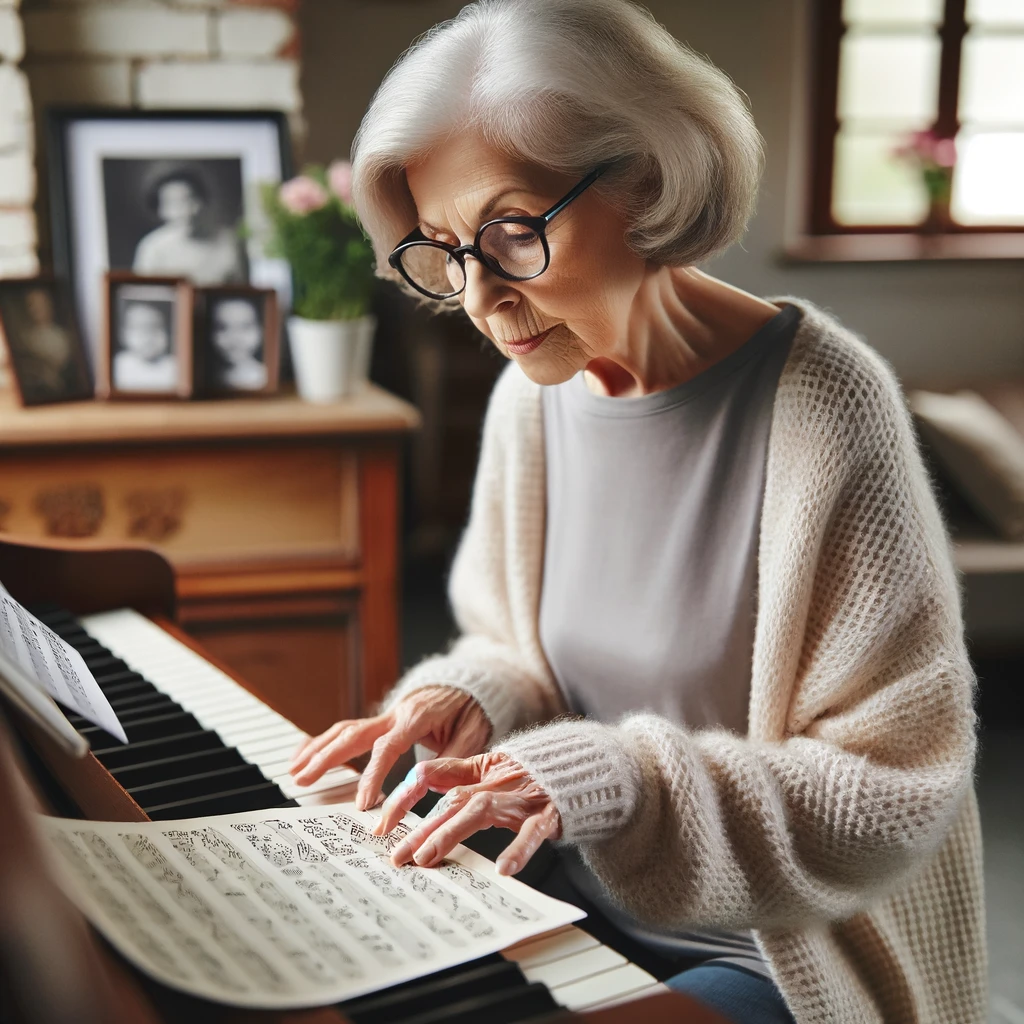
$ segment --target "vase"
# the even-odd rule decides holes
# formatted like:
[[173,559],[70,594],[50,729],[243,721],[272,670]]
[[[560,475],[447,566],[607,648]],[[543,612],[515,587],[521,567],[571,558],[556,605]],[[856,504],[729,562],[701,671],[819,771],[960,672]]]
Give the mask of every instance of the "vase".
[[322,321],[293,316],[288,319],[288,336],[298,393],[303,400],[316,403],[329,403],[353,394],[366,384],[376,321],[372,314],[354,319]]

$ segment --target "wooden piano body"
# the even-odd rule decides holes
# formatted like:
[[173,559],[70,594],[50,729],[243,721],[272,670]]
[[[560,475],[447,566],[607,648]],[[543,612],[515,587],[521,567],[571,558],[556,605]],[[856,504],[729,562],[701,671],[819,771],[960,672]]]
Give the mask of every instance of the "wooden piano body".
[[[0,965],[0,1019],[19,1024],[122,1021],[156,1024],[157,1020],[206,1024],[251,1021],[286,1024],[340,1024],[349,1020],[337,1007],[281,1012],[234,1009],[183,995],[142,976],[93,934],[43,871],[31,829],[13,825],[0,840],[0,950],[19,950],[17,965],[6,952]],[[174,625],[174,574],[164,557],[147,548],[108,548],[20,542],[0,539],[0,579],[15,598],[30,607],[53,603],[81,618],[118,609],[133,609],[215,668],[251,693],[246,684],[214,661]],[[91,751],[83,760],[70,757],[50,738],[11,707],[0,705],[0,812],[9,823],[24,815],[22,775],[40,803],[69,803],[88,820],[146,821],[150,815]],[[559,1012],[544,1020],[586,1020],[595,1024],[613,1024],[642,1019],[648,1024],[671,1021],[686,1024],[721,1024],[722,1018],[682,996],[664,991],[632,1001],[581,1013]],[[40,929],[39,918],[23,912],[26,901],[4,898],[14,890],[31,892],[28,904],[46,916],[46,929]],[[301,803],[329,801],[338,790],[330,789],[301,799]],[[19,758],[4,723],[5,718],[29,764]],[[173,805],[163,805],[162,817],[190,816],[191,810],[176,816]],[[88,622],[108,622],[102,615]],[[284,721],[269,708],[267,714]]]

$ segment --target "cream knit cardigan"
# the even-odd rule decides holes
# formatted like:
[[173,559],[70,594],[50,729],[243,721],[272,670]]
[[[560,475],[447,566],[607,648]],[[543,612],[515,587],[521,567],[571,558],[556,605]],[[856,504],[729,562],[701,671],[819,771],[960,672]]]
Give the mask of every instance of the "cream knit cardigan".
[[449,592],[462,633],[448,653],[422,661],[400,682],[390,699],[424,685],[446,683],[477,698],[493,725],[495,747],[517,758],[549,793],[561,815],[564,841],[574,842],[614,899],[643,922],[670,928],[750,928],[798,1024],[849,1022],[972,1024],[985,1020],[987,988],[980,829],[972,781],[975,747],[971,672],[963,641],[958,589],[949,546],[900,390],[888,365],[859,339],[808,302],[787,298],[804,315],[778,386],[770,434],[759,546],[758,610],[753,655],[748,734],[686,729],[654,714],[632,714],[613,726],[565,717],[561,695],[544,657],[538,633],[545,528],[545,467],[540,390],[513,364],[501,375],[489,404],[470,518],[452,572]]

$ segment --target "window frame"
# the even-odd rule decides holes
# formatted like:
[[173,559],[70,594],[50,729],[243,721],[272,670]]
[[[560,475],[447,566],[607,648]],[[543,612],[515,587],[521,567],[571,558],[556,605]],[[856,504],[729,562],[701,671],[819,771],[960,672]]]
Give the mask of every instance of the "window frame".
[[[915,236],[924,234],[923,226],[908,224],[840,224],[832,214],[835,143],[840,124],[837,106],[841,41],[846,30],[842,18],[843,0],[814,0],[811,38],[813,42],[811,132],[809,179],[806,216],[807,234],[812,237],[831,236],[839,238],[862,235],[886,235]],[[957,111],[963,43],[969,28],[966,18],[967,0],[944,0],[943,20],[938,33],[941,45],[937,120],[932,127],[940,137],[957,137],[960,127]],[[938,235],[943,236],[975,236],[1014,235],[1024,240],[1024,228],[1020,225],[963,225],[951,222]],[[965,255],[973,255],[975,245],[963,250]]]

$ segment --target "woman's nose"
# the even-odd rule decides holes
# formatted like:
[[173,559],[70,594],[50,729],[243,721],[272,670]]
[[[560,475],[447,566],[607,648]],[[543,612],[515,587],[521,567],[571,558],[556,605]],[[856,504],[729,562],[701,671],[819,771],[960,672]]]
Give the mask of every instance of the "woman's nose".
[[493,273],[477,259],[468,256],[465,261],[466,285],[461,297],[464,309],[473,319],[484,319],[498,312],[508,312],[518,303],[520,296],[513,283],[504,280]]

